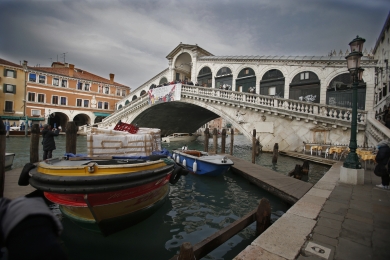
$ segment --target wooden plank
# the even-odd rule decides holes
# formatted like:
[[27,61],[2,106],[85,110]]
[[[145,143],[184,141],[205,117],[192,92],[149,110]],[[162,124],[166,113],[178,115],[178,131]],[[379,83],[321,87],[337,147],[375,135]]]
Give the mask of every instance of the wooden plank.
[[5,182],[4,197],[8,198],[9,199],[13,199],[24,196],[36,190],[36,189],[29,185],[27,186],[19,186],[18,183],[19,178],[22,171],[23,167],[19,168],[17,168],[9,170],[5,172]]

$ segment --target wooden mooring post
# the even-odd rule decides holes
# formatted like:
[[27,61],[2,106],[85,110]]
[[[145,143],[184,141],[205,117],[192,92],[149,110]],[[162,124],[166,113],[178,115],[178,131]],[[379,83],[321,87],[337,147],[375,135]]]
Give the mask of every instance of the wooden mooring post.
[[206,128],[204,132],[204,152],[208,152],[209,140],[210,137],[209,128]]
[[39,162],[39,144],[40,132],[40,128],[38,124],[33,124],[32,129],[31,127],[30,146],[30,163],[34,163]]
[[226,129],[224,129],[222,130],[221,143],[221,154],[225,154],[226,138]]
[[232,127],[230,135],[231,136],[230,149],[230,155],[233,155],[234,138],[234,130]]
[[269,227],[271,223],[270,219],[271,213],[271,207],[268,199],[262,198],[257,208],[246,215],[240,219],[225,227],[211,236],[207,238],[193,246],[188,242],[184,242],[180,248],[180,253],[169,260],[186,260],[201,259],[222,244],[251,224],[255,221],[257,222],[256,230],[256,234],[260,235],[263,232]]
[[77,135],[78,128],[73,121],[71,121],[67,123],[66,128],[66,153],[71,153],[76,154]]
[[1,117],[0,118],[0,198],[3,198],[4,194],[5,174],[5,161],[6,143],[6,131],[5,126]]
[[214,128],[213,131],[213,139],[214,153],[217,154],[218,154],[218,132],[216,128]]
[[253,129],[252,138],[252,163],[255,163],[256,151],[256,129]]
[[275,164],[277,163],[279,151],[278,153],[278,143],[275,143],[273,151],[272,163]]

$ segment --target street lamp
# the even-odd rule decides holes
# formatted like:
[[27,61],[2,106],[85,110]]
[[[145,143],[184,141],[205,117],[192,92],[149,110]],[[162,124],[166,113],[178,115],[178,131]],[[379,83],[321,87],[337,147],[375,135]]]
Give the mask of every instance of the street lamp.
[[359,83],[362,79],[363,71],[364,71],[360,66],[361,57],[363,56],[362,52],[364,41],[366,40],[358,36],[353,40],[349,44],[351,48],[351,53],[346,57],[347,61],[347,66],[352,78],[352,109],[351,132],[350,141],[349,145],[350,151],[343,165],[345,168],[354,169],[362,169],[357,153],[356,155],[357,143],[356,137],[357,135],[357,88]]

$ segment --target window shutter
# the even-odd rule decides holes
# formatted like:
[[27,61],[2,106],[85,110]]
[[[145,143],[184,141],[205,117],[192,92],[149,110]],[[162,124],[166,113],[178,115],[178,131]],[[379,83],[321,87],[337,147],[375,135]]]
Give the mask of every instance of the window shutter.
[[6,93],[6,87],[7,87],[5,83],[3,85],[3,93]]
[[15,70],[14,73],[14,78],[17,78],[17,70]]
[[7,75],[7,71],[8,70],[4,69],[4,74],[3,72],[4,75],[2,76],[6,77]]
[[13,85],[13,92],[15,95],[16,91],[16,85]]

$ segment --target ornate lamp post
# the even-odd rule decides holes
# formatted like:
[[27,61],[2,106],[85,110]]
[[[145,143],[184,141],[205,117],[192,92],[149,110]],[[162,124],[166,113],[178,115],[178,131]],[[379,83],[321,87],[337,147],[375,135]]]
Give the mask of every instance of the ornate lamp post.
[[362,52],[364,41],[366,40],[358,36],[353,40],[349,44],[351,48],[351,53],[346,57],[347,61],[347,66],[352,78],[352,107],[351,130],[350,142],[349,145],[350,151],[341,169],[340,180],[345,183],[358,184],[364,184],[364,171],[361,166],[358,156],[356,153],[357,145],[357,88],[359,83],[362,79],[363,70],[360,66],[361,57],[363,56]]

